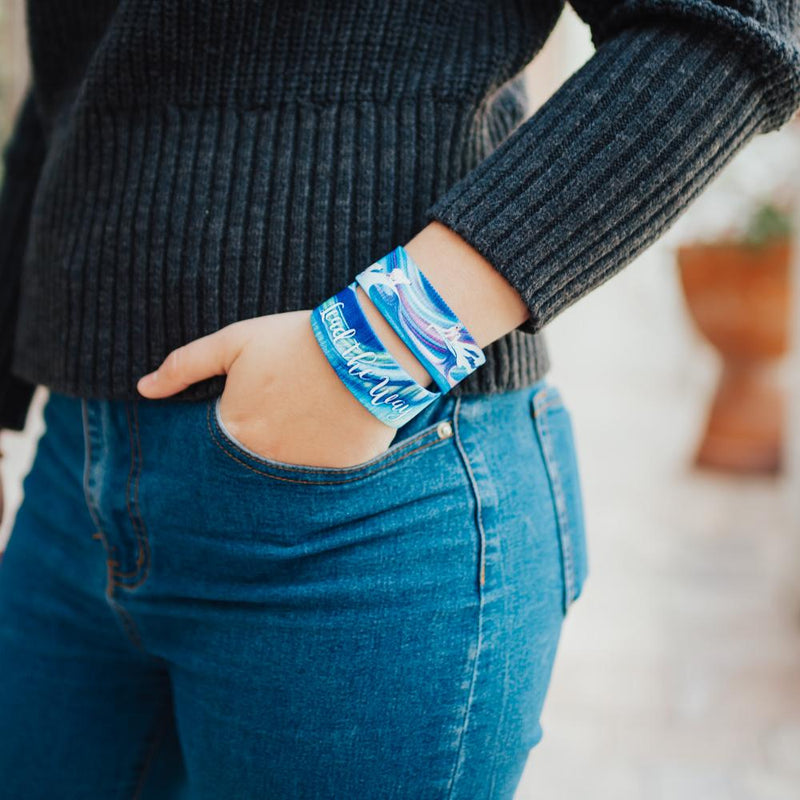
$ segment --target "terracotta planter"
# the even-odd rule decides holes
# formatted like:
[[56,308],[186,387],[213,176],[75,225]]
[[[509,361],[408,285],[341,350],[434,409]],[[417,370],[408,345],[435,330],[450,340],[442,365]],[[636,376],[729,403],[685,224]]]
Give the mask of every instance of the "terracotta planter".
[[681,280],[690,313],[700,330],[723,358],[723,370],[709,411],[705,432],[694,459],[698,465],[748,472],[778,472],[782,466],[784,429],[784,398],[775,374],[777,362],[788,351],[791,286],[789,278],[793,243],[790,238],[780,238],[758,247],[734,243],[699,243],[678,247],[677,258]]

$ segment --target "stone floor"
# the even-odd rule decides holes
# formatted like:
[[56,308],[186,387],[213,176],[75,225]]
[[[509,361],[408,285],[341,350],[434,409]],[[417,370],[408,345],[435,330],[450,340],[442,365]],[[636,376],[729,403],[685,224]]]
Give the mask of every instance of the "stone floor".
[[[691,457],[717,364],[686,320],[669,252],[656,248],[560,316],[551,326],[552,381],[559,385],[573,413],[584,485],[591,572],[584,594],[570,610],[543,716],[544,738],[531,757],[516,800],[800,800],[800,527],[795,503],[798,471],[795,465],[780,479],[734,479],[692,469]],[[27,436],[2,435],[9,458],[3,466],[11,506],[19,499],[17,476],[26,468],[40,421],[34,412]],[[8,531],[0,528],[0,547]]]

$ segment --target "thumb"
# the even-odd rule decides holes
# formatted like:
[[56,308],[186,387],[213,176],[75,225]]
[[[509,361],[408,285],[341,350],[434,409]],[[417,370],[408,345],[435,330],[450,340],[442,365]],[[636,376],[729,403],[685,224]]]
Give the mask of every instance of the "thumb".
[[170,352],[157,369],[139,379],[137,389],[143,396],[151,398],[160,398],[172,395],[203,379],[222,374],[227,374],[231,365],[240,352],[245,340],[241,326],[236,322],[217,331],[194,340]]

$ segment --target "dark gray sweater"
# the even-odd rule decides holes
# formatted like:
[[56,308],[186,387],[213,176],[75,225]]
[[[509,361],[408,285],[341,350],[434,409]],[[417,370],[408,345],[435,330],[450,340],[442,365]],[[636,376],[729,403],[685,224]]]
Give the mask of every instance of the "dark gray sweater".
[[[529,117],[519,73],[543,45],[563,9],[563,0],[280,0],[28,0],[33,86],[7,153],[6,179],[0,203],[0,426],[20,428],[36,382],[73,395],[132,398],[138,377],[157,366],[171,349],[241,318],[310,308],[352,281],[357,272],[436,218],[456,231],[487,258],[519,292],[532,311],[529,321],[486,348],[487,362],[450,392],[496,392],[530,385],[549,367],[541,330],[555,315],[627,264],[666,229],[750,137],[783,126],[800,105],[800,10],[795,0],[572,0],[575,9],[591,27],[596,53]],[[221,391],[221,377],[193,385],[178,397],[201,399]]]

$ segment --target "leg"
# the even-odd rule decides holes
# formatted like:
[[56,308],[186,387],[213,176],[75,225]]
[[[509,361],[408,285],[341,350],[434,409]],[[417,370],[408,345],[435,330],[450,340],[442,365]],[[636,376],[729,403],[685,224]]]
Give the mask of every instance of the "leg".
[[539,715],[549,681],[564,611],[564,559],[547,463],[534,427],[529,390],[460,402],[448,396],[401,433],[384,456],[351,469],[305,468],[264,459],[240,447],[217,423],[212,409],[141,403],[141,433],[144,462],[156,466],[143,472],[140,496],[144,520],[151,519],[152,564],[147,589],[130,608],[147,643],[170,665],[177,729],[187,768],[187,798],[373,798],[405,800],[511,800],[529,751],[540,738]]
[[23,484],[24,495],[0,569],[0,781],[4,798],[108,800],[112,798],[169,797],[168,793],[143,794],[145,781],[160,738],[171,734],[170,693],[167,673],[159,661],[137,649],[127,636],[107,598],[107,557],[86,507],[82,486],[84,447],[80,400],[52,394],[45,409],[46,430],[39,443],[35,461]]

